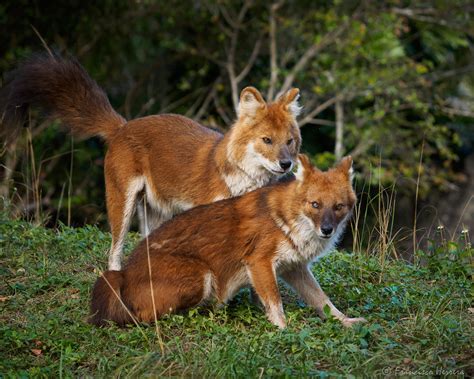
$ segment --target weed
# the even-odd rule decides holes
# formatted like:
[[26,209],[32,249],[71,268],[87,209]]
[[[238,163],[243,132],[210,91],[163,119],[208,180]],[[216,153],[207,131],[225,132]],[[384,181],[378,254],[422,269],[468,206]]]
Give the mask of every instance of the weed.
[[[323,321],[309,308],[305,307],[285,286],[281,285],[289,326],[287,330],[279,331],[268,322],[263,312],[248,301],[248,291],[244,290],[227,306],[219,309],[211,307],[190,310],[181,314],[165,316],[159,322],[159,336],[153,326],[119,328],[113,324],[104,328],[97,328],[87,324],[90,291],[101,269],[106,267],[110,235],[92,226],[75,229],[62,225],[57,232],[20,221],[11,221],[0,214],[0,375],[5,376],[98,376],[161,376],[226,377],[314,376],[381,375],[387,367],[414,371],[421,370],[451,369],[462,370],[466,376],[472,373],[472,298],[470,294],[472,272],[466,262],[472,258],[472,248],[465,235],[456,243],[456,249],[440,235],[423,257],[420,266],[387,257],[383,263],[378,257],[368,254],[333,253],[315,265],[314,271],[324,289],[341,310],[352,316],[365,316],[369,323],[345,330],[336,320]],[[129,239],[127,251],[138,241],[138,235],[132,234]]]

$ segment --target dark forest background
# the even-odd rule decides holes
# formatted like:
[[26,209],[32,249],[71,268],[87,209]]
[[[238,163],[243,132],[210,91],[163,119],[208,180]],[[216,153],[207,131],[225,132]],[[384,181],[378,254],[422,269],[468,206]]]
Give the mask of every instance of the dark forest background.
[[[114,107],[128,119],[156,113],[178,113],[224,131],[233,123],[239,91],[248,84],[259,88],[268,101],[292,86],[300,88],[303,112],[299,119],[304,140],[303,149],[323,169],[344,155],[351,154],[355,160],[357,185],[360,200],[353,227],[353,248],[380,251],[398,255],[427,243],[434,238],[467,238],[469,229],[474,229],[474,29],[472,1],[243,1],[46,1],[4,0],[0,5],[0,70],[3,78],[24,57],[48,47],[61,53],[74,55],[106,91]],[[13,144],[2,148],[0,159],[0,193],[4,207],[12,217],[24,217],[48,225],[97,223],[106,228],[103,171],[103,159],[106,147],[98,140],[77,141],[62,131],[59,123],[47,122],[32,110],[29,125]]]

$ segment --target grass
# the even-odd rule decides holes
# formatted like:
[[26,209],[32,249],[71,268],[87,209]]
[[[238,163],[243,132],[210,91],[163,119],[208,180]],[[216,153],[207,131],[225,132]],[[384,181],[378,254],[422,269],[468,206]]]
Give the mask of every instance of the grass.
[[[313,268],[322,286],[336,305],[350,316],[365,316],[369,323],[346,330],[335,320],[321,321],[311,309],[305,307],[287,290],[283,289],[285,309],[289,322],[288,330],[279,331],[267,321],[262,311],[250,304],[246,291],[242,291],[232,303],[221,309],[194,309],[184,314],[169,316],[158,322],[164,345],[164,355],[161,351],[155,327],[146,325],[121,329],[115,326],[99,329],[86,323],[91,288],[100,270],[106,268],[106,256],[111,236],[94,227],[76,229],[63,227],[57,232],[23,222],[0,219],[0,377],[7,377],[85,377],[128,376],[259,377],[343,376],[418,374],[473,376],[473,361],[472,266],[466,264],[472,257],[471,246],[449,245],[449,252],[442,246],[435,247],[421,258],[423,266],[411,265],[399,260],[379,261],[376,256],[338,252],[323,259]],[[138,237],[132,234],[127,249],[131,249]]]

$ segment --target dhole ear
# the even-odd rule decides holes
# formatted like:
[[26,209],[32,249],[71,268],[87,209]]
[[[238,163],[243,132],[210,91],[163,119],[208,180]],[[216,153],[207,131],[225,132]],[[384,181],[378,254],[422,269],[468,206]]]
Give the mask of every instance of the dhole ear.
[[341,161],[337,167],[339,170],[346,174],[351,182],[353,178],[354,174],[353,167],[353,160],[351,156],[345,156]]
[[295,118],[301,113],[302,109],[302,107],[300,106],[298,101],[300,96],[300,90],[297,88],[292,88],[285,93],[279,97],[277,101],[285,106],[286,110],[290,112]]
[[294,174],[296,178],[296,180],[301,181],[305,180],[304,179],[305,175],[313,170],[313,167],[308,156],[304,154],[298,154],[298,166],[297,170]]
[[265,108],[266,104],[260,92],[256,88],[252,87],[247,87],[242,90],[240,95],[240,99],[237,112],[239,118],[244,117],[255,117],[257,113]]

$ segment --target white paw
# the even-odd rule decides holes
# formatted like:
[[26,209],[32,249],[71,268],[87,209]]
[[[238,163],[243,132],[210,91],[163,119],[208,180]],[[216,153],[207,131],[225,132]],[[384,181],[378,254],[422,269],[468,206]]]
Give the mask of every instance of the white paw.
[[346,318],[341,319],[343,326],[348,327],[352,327],[354,324],[359,323],[364,323],[368,321],[366,319],[362,317],[354,318],[344,317]]
[[286,327],[286,318],[283,309],[282,304],[280,303],[272,302],[274,303],[269,303],[266,307],[266,315],[270,322],[277,326],[281,329],[285,329]]
[[286,321],[284,320],[277,320],[273,321],[272,319],[272,323],[278,327],[280,329],[285,329],[286,327]]

